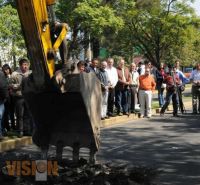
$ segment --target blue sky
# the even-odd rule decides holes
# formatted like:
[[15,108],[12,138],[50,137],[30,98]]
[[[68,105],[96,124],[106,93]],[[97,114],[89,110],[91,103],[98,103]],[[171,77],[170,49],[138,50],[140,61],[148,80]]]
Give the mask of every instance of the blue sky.
[[200,0],[196,0],[192,6],[195,8],[197,15],[199,15],[200,17]]

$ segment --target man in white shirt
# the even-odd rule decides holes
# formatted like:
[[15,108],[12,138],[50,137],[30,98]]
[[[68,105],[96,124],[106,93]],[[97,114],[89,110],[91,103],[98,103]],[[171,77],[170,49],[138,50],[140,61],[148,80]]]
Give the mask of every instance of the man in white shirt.
[[118,76],[116,68],[113,66],[114,62],[114,59],[112,58],[108,58],[107,61],[107,67],[106,69],[110,83],[109,89],[108,100],[108,116],[113,116],[114,101],[115,95],[115,87],[118,81]]
[[175,63],[176,73],[178,76],[181,82],[181,84],[182,85],[178,86],[179,94],[179,106],[182,113],[184,113],[185,110],[184,105],[182,99],[183,99],[182,96],[182,92],[183,92],[185,88],[185,84],[189,83],[190,81],[183,73],[180,69],[180,62],[178,59]]
[[196,69],[192,71],[191,75],[190,76],[190,80],[192,84],[192,100],[193,110],[193,114],[197,114],[197,104],[198,106],[198,111],[200,114],[200,64],[199,62],[196,66]]
[[143,61],[142,61],[138,63],[138,67],[137,72],[138,70],[139,75],[141,75],[145,74],[145,65]]
[[131,93],[131,106],[130,104],[131,113],[135,113],[135,107],[138,101],[138,96],[139,80],[139,74],[136,69],[136,64],[134,63],[133,62],[130,66],[130,72],[132,80],[131,83],[130,87]]

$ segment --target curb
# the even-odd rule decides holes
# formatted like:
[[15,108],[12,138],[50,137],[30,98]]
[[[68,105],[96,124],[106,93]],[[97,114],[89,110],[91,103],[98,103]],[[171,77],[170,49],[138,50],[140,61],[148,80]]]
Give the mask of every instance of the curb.
[[[105,128],[119,124],[120,124],[131,121],[135,120],[140,119],[139,116],[139,114],[137,113],[133,114],[128,115],[130,116],[125,115],[121,116],[112,117],[106,120],[104,120],[103,119],[102,124],[101,128]],[[156,109],[152,109],[152,115],[155,115],[156,113]]]
[[137,119],[139,118],[137,113],[135,114],[130,114],[129,116],[125,115],[121,116],[111,117],[109,119],[105,120],[102,121],[102,127],[100,128],[103,128],[111,126],[125,122],[126,122]]
[[[121,116],[112,117],[106,120],[104,120],[103,119],[102,124],[101,128],[104,128],[116,125],[135,120],[140,119],[138,115],[138,113],[134,114],[131,114],[128,116],[125,115]],[[157,109],[152,109],[152,115],[159,114],[161,109],[162,108],[155,108]],[[184,102],[186,110],[189,107],[191,107],[191,101],[186,101],[187,102]],[[173,110],[173,106],[170,104],[167,109],[166,111],[171,111]]]
[[[2,141],[0,141],[0,153],[3,152],[8,151],[14,149],[20,148],[20,147],[29,145],[33,144],[31,136],[24,136],[26,137],[10,139],[6,139]],[[122,124],[131,121],[135,120],[140,119],[138,115],[138,113],[134,114],[130,114],[129,116],[125,115],[121,116],[111,117],[109,119],[101,121],[101,129],[111,127],[115,125]],[[152,110],[152,115],[158,114],[160,111],[161,110],[157,108]],[[187,104],[186,107],[189,105],[190,106],[191,106],[191,102],[184,102]],[[168,111],[172,110],[172,106],[170,104]]]
[[26,146],[32,144],[32,137],[28,136],[26,136],[21,138],[9,139],[4,141],[4,140],[0,142],[0,152],[2,152],[18,148],[23,147],[21,146]]

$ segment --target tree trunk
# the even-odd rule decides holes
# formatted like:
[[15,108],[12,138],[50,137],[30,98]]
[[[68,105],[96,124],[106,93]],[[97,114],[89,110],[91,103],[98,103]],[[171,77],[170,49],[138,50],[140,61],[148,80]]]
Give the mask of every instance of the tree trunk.
[[98,58],[99,57],[99,53],[100,45],[99,40],[97,38],[93,38],[92,43],[93,54],[93,58]]
[[16,56],[13,52],[13,57],[12,55],[13,59],[13,65],[15,71],[17,67],[17,65]]

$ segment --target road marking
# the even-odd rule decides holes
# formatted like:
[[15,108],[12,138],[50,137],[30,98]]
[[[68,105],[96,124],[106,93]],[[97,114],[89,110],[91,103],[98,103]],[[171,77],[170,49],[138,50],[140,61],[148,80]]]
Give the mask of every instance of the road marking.
[[119,149],[120,149],[127,146],[130,146],[130,144],[125,144],[123,145],[109,149],[106,150],[109,152],[113,151]]

